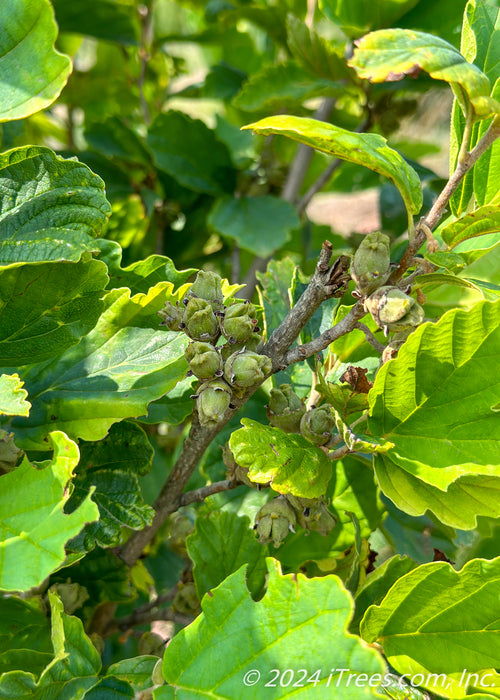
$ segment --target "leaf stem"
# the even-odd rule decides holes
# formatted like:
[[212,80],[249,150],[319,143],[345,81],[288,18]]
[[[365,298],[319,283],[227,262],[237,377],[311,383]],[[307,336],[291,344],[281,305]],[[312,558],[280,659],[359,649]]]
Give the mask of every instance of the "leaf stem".
[[209,496],[218,493],[233,489],[241,485],[240,482],[232,480],[222,480],[199,488],[195,490],[183,493],[180,499],[180,507],[196,502],[203,501]]
[[432,231],[441,219],[449,202],[451,197],[463,178],[500,135],[500,116],[496,116],[483,136],[473,149],[465,154],[463,162],[458,162],[456,168],[428,213],[417,225],[414,239],[409,244],[399,263],[390,276],[387,284],[395,284],[403,275],[407,268],[411,265],[411,261],[426,239],[425,226]]

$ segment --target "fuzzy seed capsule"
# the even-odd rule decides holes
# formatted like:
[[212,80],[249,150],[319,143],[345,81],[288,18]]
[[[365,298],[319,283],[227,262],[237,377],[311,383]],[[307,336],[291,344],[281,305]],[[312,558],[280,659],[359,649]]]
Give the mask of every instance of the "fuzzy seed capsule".
[[269,402],[267,409],[267,416],[270,424],[283,430],[288,433],[299,432],[301,420],[306,411],[306,409],[302,401],[293,390],[292,386],[288,384],[283,384],[277,389],[272,389]]
[[231,400],[231,388],[224,380],[216,379],[204,383],[200,386],[196,400],[196,405],[201,426],[215,427],[222,420],[226,411],[229,407]]
[[364,296],[369,295],[379,287],[384,284],[390,273],[390,240],[388,236],[379,232],[374,232],[366,235],[362,242],[356,251],[351,268],[351,275],[355,282],[360,293]]
[[245,388],[253,386],[263,381],[267,375],[271,373],[272,367],[272,362],[270,358],[264,355],[260,355],[251,351],[243,350],[234,353],[229,357],[224,366],[224,375],[226,379],[230,384],[239,388]]
[[327,404],[324,405],[310,410],[305,413],[301,420],[300,427],[301,434],[308,440],[314,444],[319,446],[324,445],[332,438],[332,432],[335,427],[335,423],[331,407]]
[[384,329],[387,332],[409,330],[421,324],[424,319],[424,312],[421,306],[412,298],[397,288],[386,286],[379,289],[365,300],[365,305],[368,310],[379,327]]
[[255,524],[255,528],[259,537],[259,541],[263,544],[267,544],[272,541],[274,546],[278,548],[289,533],[295,531],[296,518],[295,511],[284,496],[280,496],[267,503],[260,509],[256,516]]
[[222,360],[219,353],[213,345],[204,342],[194,341],[188,345],[185,351],[185,356],[191,371],[199,380],[206,380],[214,378],[222,373]]
[[186,299],[195,298],[199,298],[209,302],[215,312],[221,310],[223,303],[223,294],[221,284],[222,281],[220,276],[213,272],[200,270],[197,275],[194,282],[186,294]]
[[170,331],[182,331],[182,321],[184,313],[184,308],[179,306],[179,302],[174,305],[169,301],[167,301],[164,307],[157,314],[163,319],[160,325],[165,325]]
[[252,334],[257,324],[256,312],[255,305],[248,303],[235,303],[227,308],[222,323],[222,331],[224,335],[230,343],[244,343]]
[[184,329],[187,335],[194,340],[200,341],[211,342],[215,341],[220,334],[218,323],[210,302],[200,298],[193,297],[188,302],[185,308],[183,316]]

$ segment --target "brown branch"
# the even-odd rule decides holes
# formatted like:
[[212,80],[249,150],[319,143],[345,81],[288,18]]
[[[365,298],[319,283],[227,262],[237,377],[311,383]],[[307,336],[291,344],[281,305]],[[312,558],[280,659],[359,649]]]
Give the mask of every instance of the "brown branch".
[[466,174],[475,164],[478,160],[500,135],[500,117],[497,116],[493,121],[484,135],[472,150],[463,156],[462,162],[458,162],[456,168],[430,210],[417,226],[414,238],[409,244],[398,265],[392,273],[387,284],[395,284],[403,275],[406,270],[412,263],[414,257],[426,239],[425,228],[433,230],[440,221],[453,194]]
[[153,506],[155,513],[151,526],[139,531],[134,531],[119,553],[119,555],[125,563],[131,566],[137,561],[146,545],[150,542],[171,513],[175,512],[179,506],[183,491],[190,477],[208,446],[234,414],[236,409],[226,411],[226,418],[214,427],[204,427],[200,425],[196,410],[193,411],[193,417],[190,431],[184,442],[182,450]]
[[321,351],[334,341],[353,330],[357,322],[367,313],[361,301],[358,301],[351,309],[347,315],[331,328],[326,331],[318,337],[308,343],[293,348],[284,354],[283,363],[284,367],[297,362],[305,359]]
[[[333,265],[329,265],[333,248],[329,241],[324,241],[315,271],[306,289],[297,302],[292,308],[280,325],[271,335],[262,352],[270,357],[273,362],[273,372],[281,369],[289,363],[283,360],[285,353],[298,336],[301,330],[323,301],[337,294],[343,294],[343,284],[348,278],[349,257],[341,256]],[[302,359],[310,355],[304,355],[298,359]]]
[[209,496],[218,493],[233,489],[241,485],[240,482],[232,480],[223,480],[205,486],[189,492],[183,493],[180,499],[180,507],[188,505],[194,502],[203,501]]
[[385,349],[385,345],[379,342],[368,327],[364,324],[360,322],[354,323],[354,328],[361,330],[364,334],[367,341],[377,352],[382,353]]

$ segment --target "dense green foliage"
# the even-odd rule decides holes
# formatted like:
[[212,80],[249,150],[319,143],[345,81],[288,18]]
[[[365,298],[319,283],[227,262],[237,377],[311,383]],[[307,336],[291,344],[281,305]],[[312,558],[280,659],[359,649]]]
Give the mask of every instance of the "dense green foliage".
[[[20,699],[217,698],[500,698],[500,244],[500,11],[498,0],[208,0],[10,0],[0,15],[0,697]],[[343,195],[377,189],[380,231],[342,233],[314,222],[309,205],[317,191]],[[450,178],[427,158],[443,150],[424,132],[450,97]]]

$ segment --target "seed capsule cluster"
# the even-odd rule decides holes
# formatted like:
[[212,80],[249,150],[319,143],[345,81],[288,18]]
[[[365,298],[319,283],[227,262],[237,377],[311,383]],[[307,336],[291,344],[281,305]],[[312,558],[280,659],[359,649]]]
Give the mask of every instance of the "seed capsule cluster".
[[232,397],[240,395],[248,388],[261,382],[271,373],[272,365],[270,358],[257,352],[263,341],[257,325],[256,308],[252,303],[235,300],[228,305],[224,305],[221,278],[216,273],[200,271],[181,303],[174,305],[169,301],[159,313],[163,324],[170,330],[185,333],[191,340],[185,351],[189,372],[201,380],[195,397],[200,425],[213,427],[219,423],[230,406]]
[[358,296],[363,297],[365,306],[372,316],[378,326],[383,329],[386,336],[390,332],[410,331],[421,323],[424,318],[424,311],[417,301],[397,287],[385,286],[390,274],[390,238],[384,234],[377,232],[366,235],[355,253],[351,267],[351,275],[356,283]]
[[326,402],[318,407],[307,410],[303,402],[295,393],[290,385],[284,384],[277,389],[271,390],[270,399],[267,408],[267,416],[270,424],[288,433],[300,433],[313,444],[320,446],[327,444],[332,437],[332,433],[335,427],[335,422],[331,405]]

